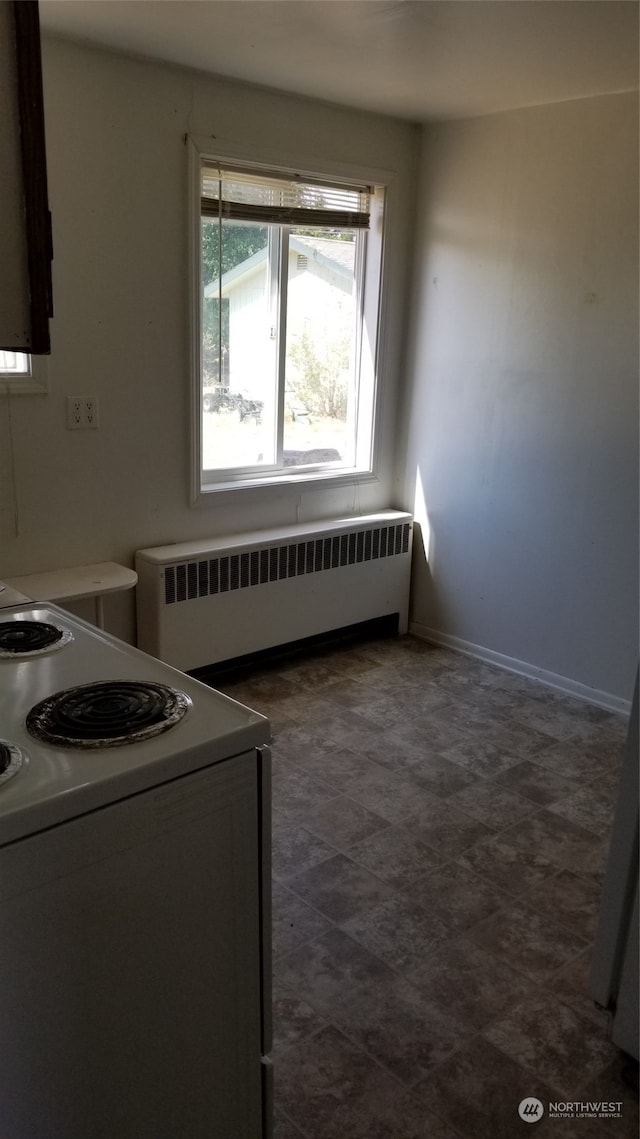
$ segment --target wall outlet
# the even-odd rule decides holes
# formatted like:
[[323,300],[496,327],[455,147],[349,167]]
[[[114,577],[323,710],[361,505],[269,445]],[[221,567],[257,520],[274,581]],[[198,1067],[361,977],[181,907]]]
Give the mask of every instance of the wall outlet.
[[98,401],[96,397],[88,396],[67,396],[67,428],[71,430],[98,429]]

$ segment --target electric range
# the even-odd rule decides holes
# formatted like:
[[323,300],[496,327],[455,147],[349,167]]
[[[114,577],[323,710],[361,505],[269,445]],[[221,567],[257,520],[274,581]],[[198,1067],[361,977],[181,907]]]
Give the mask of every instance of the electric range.
[[[0,844],[13,840],[267,742],[269,728],[264,717],[55,606],[41,604],[0,609],[0,736],[4,750],[0,757]],[[126,731],[127,713],[131,718],[131,732]],[[86,722],[77,730],[73,718]]]
[[0,610],[0,1001],[4,1046],[0,1077],[3,1134],[12,1139],[33,1139],[45,1129],[48,1139],[121,1139],[232,1136],[236,1139],[267,1139],[272,1134],[270,853],[271,842],[269,725],[266,718],[52,605],[29,604]]

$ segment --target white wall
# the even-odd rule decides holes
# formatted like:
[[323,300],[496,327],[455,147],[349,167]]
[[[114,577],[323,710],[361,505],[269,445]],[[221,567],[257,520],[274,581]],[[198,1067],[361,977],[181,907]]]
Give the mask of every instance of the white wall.
[[[391,491],[395,432],[395,406],[402,327],[416,130],[410,124],[214,79],[198,73],[127,58],[52,39],[43,44],[44,84],[50,206],[53,214],[55,316],[52,327],[51,388],[48,396],[0,399],[0,578],[101,559],[131,563],[135,548],[241,530],[388,506]],[[187,161],[184,132],[291,152],[398,172],[389,195],[389,301],[380,481],[336,490],[236,492],[203,508],[189,508],[188,422],[189,408],[187,282]],[[65,426],[65,395],[90,393],[99,399],[100,431],[68,432]],[[110,598],[106,605],[108,626],[125,635],[133,633],[132,599]]]
[[421,626],[628,701],[638,658],[638,370],[637,99],[632,94],[557,104],[424,129],[410,370],[411,389],[404,420],[408,443],[406,464],[400,460],[403,504],[422,517],[426,556],[416,558],[412,619]]

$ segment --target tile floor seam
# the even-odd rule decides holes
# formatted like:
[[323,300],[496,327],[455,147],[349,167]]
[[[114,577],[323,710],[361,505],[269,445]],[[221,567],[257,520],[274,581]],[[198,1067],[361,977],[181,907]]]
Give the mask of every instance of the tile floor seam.
[[[273,1053],[276,1058],[282,1056],[296,1048],[302,1043],[306,1044],[314,1040],[318,1035],[329,1027],[333,1027],[340,1030],[338,1025],[334,1022],[332,1018],[324,1016],[324,1023],[317,1026],[302,1038],[302,1040],[294,1041],[288,1044],[281,1044],[273,1047]],[[317,1013],[317,1008],[313,1010]]]
[[[315,1014],[324,1019],[326,1023],[318,1027],[304,1037],[305,1040],[311,1039],[318,1034],[321,1030],[329,1025],[340,1028],[333,1018],[333,1015],[327,1014],[326,1009],[320,1007],[317,1003],[313,1003],[314,999],[312,994],[306,993],[302,996],[294,984],[289,980],[283,983],[286,988],[299,1000],[303,1001],[311,1007]],[[350,988],[349,993],[351,998],[356,997],[362,992],[364,994],[372,982],[366,980],[359,984],[355,984]],[[311,945],[316,940],[320,940],[324,933],[302,945],[298,946],[287,954],[277,960],[282,964],[287,956],[292,956],[307,945]],[[396,978],[400,977],[390,966],[375,955],[372,951],[368,950],[372,957],[375,957],[378,963],[384,965],[395,973]],[[274,967],[275,976],[279,975]],[[342,934],[346,931],[341,930]]]
[[362,870],[376,878],[387,887],[398,892],[403,888],[393,886],[388,880],[381,877],[379,873],[372,869],[364,863],[358,860],[354,855],[354,850],[361,842],[365,842],[370,838],[374,838],[384,834],[386,831],[399,824],[392,823],[388,823],[388,825],[361,839],[356,840],[350,847],[338,850],[337,852],[343,854]]
[[[417,883],[411,883],[408,887],[392,885],[388,880],[383,878],[363,862],[359,861],[354,855],[354,851],[360,843],[368,841],[366,838],[355,843],[348,856],[359,868],[376,877],[387,886],[391,888],[395,893],[404,894]],[[401,820],[396,823],[391,823],[389,827],[384,829],[369,837],[374,838],[378,833],[382,835],[386,830],[398,827],[404,827],[404,820]],[[421,842],[429,852],[439,857],[439,853],[421,840],[416,840]],[[440,864],[433,868],[434,871],[441,869],[444,864],[444,859]],[[411,833],[407,831],[408,836],[411,837]]]
[[[385,820],[390,826],[403,825],[412,819],[410,815],[404,815],[399,818],[394,820]],[[349,795],[345,795],[358,805],[364,805],[354,798],[353,793]],[[372,808],[366,808],[372,811],[372,813],[377,814]],[[384,816],[378,816],[380,817],[384,819]],[[429,845],[426,842],[425,845]]]
[[[437,1074],[438,1070],[443,1067],[454,1059],[457,1052],[460,1052],[471,1045],[475,1041],[484,1042],[485,1039],[482,1034],[482,1029],[474,1033],[470,1033],[470,1039],[467,1039],[461,1046],[444,1058],[436,1063],[428,1075],[418,1082],[425,1083]],[[515,1062],[525,1073],[531,1076],[532,1084],[541,1079],[528,1065],[526,1065],[519,1060],[514,1061],[514,1058],[502,1048],[494,1042],[490,1041],[493,1046],[511,1061]],[[418,1087],[417,1083],[414,1087],[414,1089]]]
[[[591,884],[595,883],[602,892],[602,882],[596,879],[596,877],[587,873],[583,872],[579,869],[573,869],[569,871],[582,881]],[[558,869],[564,869],[563,867]]]
[[[543,918],[548,916],[542,908],[536,905],[535,901],[531,901],[526,895],[522,900]],[[574,929],[569,920],[559,917],[555,917],[550,920],[556,921],[561,926],[569,932],[574,933]],[[573,960],[577,959],[588,947],[592,946],[592,938],[585,939],[586,944],[583,949],[578,952]],[[567,961],[562,968],[569,964]],[[583,936],[581,933],[577,936]]]
[[[272,873],[272,877],[275,882],[287,886],[292,877],[307,872],[304,870],[298,871],[293,875],[285,876],[274,873]],[[318,866],[327,861],[338,854],[343,853],[336,848],[331,847],[331,852],[324,857],[319,859],[311,865],[313,866]],[[326,843],[327,847],[332,844]]]
[[[376,763],[386,775],[399,778],[414,783],[416,788],[443,800],[458,792],[448,792],[446,796],[439,793],[419,782],[412,776],[411,772],[404,769],[392,769]],[[487,777],[447,758],[439,751],[434,749],[429,758],[444,761],[465,774],[473,778],[477,781],[482,780],[489,782]],[[358,752],[356,748],[352,748],[354,752],[373,763],[377,762],[372,760],[363,752]],[[411,746],[415,745],[406,745],[405,741],[398,739],[389,742],[396,745]],[[389,731],[389,735],[394,734]]]
[[[487,834],[472,840],[469,844],[459,848],[453,852],[431,845],[426,838],[420,838],[419,840],[432,849],[434,853],[439,854],[444,858],[449,858],[454,860],[466,853],[479,843],[486,841],[493,837],[496,833],[487,829]],[[416,833],[422,829],[418,821],[413,829]],[[407,819],[402,820],[405,825],[413,820]]]
[[[318,810],[325,806],[335,802],[340,799],[350,802],[378,818],[383,825],[379,828],[379,832],[375,831],[371,834],[381,833],[386,829],[394,824],[373,810],[344,793],[341,794],[330,800],[325,803],[309,808],[310,811]],[[330,844],[326,836],[318,831],[313,829],[313,820],[311,821],[307,818],[304,822],[304,828],[310,831],[316,837]],[[340,853],[345,853],[350,848],[348,846],[337,848]],[[355,840],[349,845],[354,845],[360,841],[364,841],[363,837]]]
[[[451,1050],[441,1060],[437,1061],[427,1075],[422,1075],[410,1084],[402,1080],[388,1067],[380,1060],[366,1049],[357,1039],[350,1035],[348,1030],[340,1023],[328,1018],[326,1024],[305,1038],[305,1042],[311,1040],[327,1027],[332,1027],[383,1073],[397,1084],[400,1091],[410,1095],[419,1106],[423,1106],[423,1099],[418,1095],[414,1095],[415,1090],[421,1082],[431,1077],[440,1065],[450,1061],[464,1045],[462,1043]],[[450,1124],[435,1112],[435,1118],[451,1128]],[[295,1046],[291,1045],[286,1049],[278,1050],[282,1053]],[[295,1119],[291,1118],[290,1122],[297,1126]]]
[[302,816],[303,812],[314,809],[314,807],[330,803],[341,797],[341,793],[338,793],[323,801],[322,804],[316,804],[294,808],[277,808],[289,821],[307,829],[304,824]]
[[[530,821],[540,816],[544,817],[544,812],[551,810],[553,804],[534,804],[532,811],[528,813],[524,820],[517,820],[499,829],[491,828],[483,824],[487,830],[487,834],[474,839],[451,855],[442,852],[442,848],[431,845],[425,837],[418,840],[434,852],[444,858],[450,857],[455,860],[479,843],[496,838],[508,838],[512,834],[518,833],[523,821]],[[303,811],[316,809],[312,806],[308,808],[303,807],[287,813],[287,817],[305,829],[310,831],[314,836],[331,845],[330,841],[317,831],[313,831],[312,826],[303,816]],[[364,808],[378,817],[389,826],[408,826],[413,824],[412,830],[416,831],[420,829],[420,824],[418,819],[410,814],[402,816],[395,820],[389,820],[380,815],[371,807]],[[336,802],[340,798],[348,799],[358,806],[365,805],[355,798],[353,792],[340,792],[317,806]],[[596,839],[605,837],[577,824],[573,824],[588,835]],[[454,809],[463,814],[473,822],[480,822],[475,817],[464,811],[464,807],[456,804]],[[430,792],[435,800],[434,805],[447,806],[446,799]],[[557,872],[568,868],[559,863],[552,863]],[[571,871],[588,881],[589,876],[579,871]],[[348,848],[336,848],[340,853],[345,853]],[[364,840],[358,839],[352,845]],[[382,827],[381,831],[387,828]]]
[[[565,959],[557,969],[547,974],[542,978],[533,976],[521,967],[519,963],[507,958],[494,950],[486,950],[492,955],[505,962],[524,979],[533,984],[539,984],[547,987],[555,973],[565,968],[590,947],[590,942],[583,940],[583,945],[572,957]],[[464,931],[465,936],[470,936],[478,931],[482,932],[481,927],[495,921],[502,911],[498,912],[480,920],[473,928]]]
[[[423,991],[413,982],[408,979],[407,973],[392,965],[373,949],[358,939],[357,935],[348,930],[344,929],[344,923],[335,923],[331,925],[356,943],[359,947],[363,949],[380,964],[393,973],[395,979],[410,986],[427,999]],[[322,939],[329,931],[325,930],[274,959],[274,972],[278,975],[277,964],[281,965],[287,957],[292,956],[302,949]],[[327,1017],[327,1013],[313,1003],[312,997],[306,993],[303,997],[290,981],[282,981],[283,985],[291,991],[298,999],[302,999],[311,1006],[318,1015]],[[355,985],[350,990],[350,997],[357,996],[361,991],[365,993],[372,983],[369,979]],[[430,956],[438,952],[440,947],[436,946],[427,954]],[[438,1008],[443,1007],[439,1001],[432,1001]],[[455,931],[450,930],[451,937],[455,937]]]
[[[365,759],[370,763],[372,767],[377,768],[381,776],[390,774],[388,769],[379,764],[375,761],[371,760],[367,757],[356,752],[352,753],[358,755],[362,758]],[[307,770],[306,766],[302,764],[295,764],[303,770]],[[345,793],[344,789],[341,789],[341,793]],[[344,750],[352,750],[346,748]]]
[[[358,938],[356,934],[344,928],[345,923],[351,920],[352,916],[337,921],[308,901],[303,895],[298,893],[291,887],[290,882],[280,883],[317,915],[330,923],[332,927],[339,929],[384,965],[391,969],[401,980],[406,980],[405,974],[400,972],[387,961]],[[296,953],[301,949],[318,941],[326,934],[328,930],[324,930],[299,943],[294,948],[274,957],[274,962],[280,962],[289,955]],[[357,917],[363,918],[381,902],[379,898],[364,909],[358,911]],[[352,861],[357,865],[379,881],[381,885],[389,888],[389,883],[380,878],[366,867]],[[456,930],[449,926],[449,933],[452,938],[456,936]],[[501,912],[500,909],[481,921],[488,920],[495,917],[497,913]],[[403,891],[394,889],[393,896],[399,895],[403,896]],[[437,947],[433,947],[428,953],[437,952]],[[464,929],[464,935],[468,933],[471,929]],[[473,928],[480,923],[474,923]]]
[[[347,858],[351,861],[361,869],[365,871],[379,882],[383,886],[388,890],[393,889],[388,882],[381,878],[375,872],[370,870],[367,867],[360,864],[348,854],[343,851],[338,851],[337,853]],[[301,895],[297,894],[297,896],[301,898],[301,900],[306,901],[306,899]],[[301,877],[302,874],[308,871],[301,871],[297,877]],[[286,887],[290,889],[295,893],[296,893],[290,885]],[[367,908],[373,908],[373,906],[379,903],[375,902],[372,906]],[[327,917],[322,911],[317,911]],[[308,902],[305,904],[310,905],[310,903]],[[367,912],[366,911],[360,911],[363,913]],[[330,860],[326,859],[325,862]]]
[[[391,969],[400,980],[406,981],[407,977],[406,972],[398,969],[363,941],[353,932],[345,927],[346,922],[350,921],[353,915],[347,918],[336,921],[307,901],[302,895],[296,894],[296,896],[321,917],[330,922],[332,926],[340,930],[368,952],[380,963]],[[494,919],[506,907],[506,903],[504,907],[500,907],[490,915],[475,922],[470,926],[461,931],[456,931],[455,927],[448,927],[448,935],[454,939],[460,936],[467,936],[483,921],[488,921]],[[324,936],[326,930],[307,939],[285,954],[278,955],[274,960],[280,961],[291,953],[295,953],[298,949],[302,948],[306,945],[310,945]],[[378,899],[369,906],[363,910],[358,911],[357,918],[365,918],[368,913],[381,903]],[[435,945],[425,953],[430,956],[438,952],[440,947],[439,945]],[[379,878],[368,867],[355,863],[374,877]],[[404,897],[405,893],[402,889],[394,890],[393,896],[399,895]],[[419,902],[415,902],[424,913],[428,915],[428,910],[422,907]],[[378,879],[382,885],[389,886],[389,883],[382,879]],[[439,919],[446,925],[446,919]],[[413,899],[407,897],[408,902]],[[525,979],[530,980],[530,978],[525,976]],[[512,900],[509,895],[508,901]]]
[[[460,928],[454,927],[451,928],[451,934],[454,939],[468,937],[482,922],[494,920],[504,911],[508,910],[513,901],[516,896],[507,893],[487,880],[482,879],[479,875],[474,875],[493,889],[505,894],[504,901],[499,905],[491,913],[480,918]],[[450,865],[458,865],[455,863],[447,864],[434,869],[433,873],[436,874]],[[430,913],[429,908],[416,899],[416,904],[424,909],[425,913]],[[446,918],[442,919],[446,924]],[[426,877],[431,877],[429,873]]]
[[[273,954],[274,973],[278,976],[278,971],[277,966],[283,963],[287,957],[291,956],[312,945],[323,937],[328,931],[325,929],[302,941],[298,942],[291,948],[281,953]],[[336,928],[340,928],[333,921],[331,925]],[[328,922],[332,920],[321,914]]]
[[[576,963],[588,951],[593,951],[594,945],[593,939],[586,943],[582,949],[576,952],[576,954],[569,958],[551,974],[549,976],[548,981],[550,985],[555,980],[571,965]],[[557,995],[559,1000],[563,999],[561,995],[554,992],[554,995]]]
[[[311,780],[318,783],[323,787],[331,791],[336,790],[331,785],[326,783],[322,778],[308,772],[305,768],[298,765],[293,761],[291,761],[298,772],[303,773]],[[278,774],[277,768],[278,758],[276,754],[274,769],[274,774],[277,778]],[[287,772],[285,767],[284,772],[285,777]]]
[[[473,815],[466,811],[464,805],[456,803],[449,805],[448,800],[454,797],[459,792],[453,792],[446,796],[440,795],[437,792],[428,790],[421,784],[415,783],[416,789],[433,796],[435,801],[434,805],[440,804],[451,809],[458,811],[474,822],[482,822]],[[523,799],[526,803],[532,805],[532,810],[525,816],[529,819],[540,814],[544,811],[553,811],[553,807],[558,803],[562,802],[562,798],[546,803],[540,803],[528,798],[519,791],[514,790],[512,793]],[[490,838],[492,835],[499,836],[511,831],[515,831],[521,824],[522,819],[507,823],[504,827],[496,828],[489,825],[491,824],[481,823],[486,826],[489,833],[480,839],[476,839],[458,852],[460,854],[479,841]],[[347,790],[340,790],[334,787],[329,783],[314,774],[312,777],[329,789],[334,789],[338,792],[333,797],[325,801],[326,803],[333,802],[339,798],[348,798],[354,802],[359,806],[365,806],[356,797],[356,791],[351,788]],[[398,825],[407,823],[413,821],[411,815],[407,813],[394,820],[387,820],[382,816],[378,816],[392,825]],[[486,776],[480,773],[474,773],[479,781],[483,781],[488,785],[494,785],[496,782],[496,776]],[[574,823],[573,825],[577,826],[598,838],[604,837],[602,833],[588,828],[580,824]],[[395,777],[396,773],[380,766],[381,773]],[[404,779],[408,782],[414,782],[410,775],[397,777]],[[379,814],[372,807],[365,808],[373,814]],[[302,770],[306,772],[306,768],[301,765],[297,765]],[[307,810],[307,807],[301,807],[300,812]],[[296,808],[296,811],[291,811],[291,815],[299,813]],[[439,848],[433,848],[437,853]],[[540,771],[546,771],[542,767]],[[506,790],[511,790],[511,788],[504,788]],[[448,762],[455,762],[453,759]],[[324,837],[317,834],[317,837]],[[462,768],[466,771],[470,769]],[[499,785],[499,790],[503,788]],[[310,810],[315,809],[310,806]],[[426,841],[424,845],[429,845]],[[309,825],[307,829],[311,829]]]
[[[406,1092],[411,1090],[409,1086],[403,1081],[381,1061],[358,1042],[341,1023],[328,1017],[327,1024],[323,1028],[329,1027],[333,1028],[352,1044],[354,1048],[365,1056],[379,1069],[386,1075],[390,1077],[398,1086],[399,1090]],[[307,1039],[311,1039],[323,1029],[319,1029]]]
[[[309,1133],[301,1128],[296,1122],[282,1107],[276,1106],[275,1110],[277,1114],[279,1114],[290,1123],[301,1137],[301,1139],[309,1139]],[[274,1133],[274,1139],[277,1139],[277,1129]],[[277,1126],[277,1117],[275,1122]]]
[[[529,1064],[525,1063],[518,1057],[515,1061],[517,1065],[531,1075],[533,1081],[543,1081],[544,1083],[551,1084],[551,1082],[538,1074],[531,1068]],[[499,1044],[492,1040],[489,1042],[499,1051],[509,1059],[513,1060],[515,1058]],[[489,1039],[483,1036],[484,1029],[479,1034],[482,1039]],[[606,1070],[610,1062],[603,1066],[602,1071]],[[564,1095],[564,1093],[557,1092],[558,1095]],[[557,1087],[551,1089],[557,1091]]]
[[[532,1073],[533,1079],[544,1082],[550,1089],[555,1092],[559,1099],[567,1098],[567,1088],[559,1088],[559,1083],[554,1082],[558,1076],[548,1077],[536,1072],[529,1064],[524,1062],[520,1055],[515,1057],[494,1038],[487,1034],[491,1026],[486,1024],[480,1031],[481,1038],[490,1043],[507,1057],[513,1060],[522,1068]],[[596,1079],[611,1066],[612,1060],[608,1058],[605,1063],[587,1078],[589,1083]],[[575,1013],[575,1010],[568,1006],[569,1013]],[[517,1011],[517,1005],[515,1009],[510,1010],[510,1015]],[[494,1021],[494,1026],[501,1022]]]
[[[307,900],[304,896],[296,892],[291,886],[289,882],[278,883],[286,890],[293,894],[297,901],[301,901],[306,907],[319,916],[330,922],[334,925],[338,924],[335,920],[331,918],[325,913],[312,903]],[[302,871],[301,874],[306,873],[306,871]],[[273,898],[272,900],[272,909],[273,907]],[[343,852],[335,852],[339,854]],[[330,861],[328,859],[323,861]]]
[[[362,948],[363,948],[380,963],[392,970],[396,977],[401,981],[411,984],[408,978],[406,970],[401,970],[396,966],[392,964],[357,936],[359,935],[353,932],[349,929],[344,928],[345,923],[343,923],[337,927],[345,934],[351,938]],[[437,945],[426,951],[427,956],[434,954],[441,948],[441,945]],[[452,938],[455,935],[454,930],[450,928],[448,931]],[[365,910],[365,915],[358,915],[358,917],[367,915]],[[346,922],[352,919],[345,919]]]
[[[510,896],[511,906],[506,904],[497,911],[498,914],[513,907],[513,902],[532,911],[547,924],[561,924],[557,919],[551,918],[543,912],[538,911],[533,903],[524,895],[515,895]],[[592,939],[587,939],[578,933],[573,935],[584,943],[575,955],[576,957],[585,951],[592,943]],[[495,921],[496,912],[481,919],[477,924],[478,925]],[[564,965],[568,964],[565,960]]]
[[[510,824],[499,832],[499,837],[503,837],[508,834],[516,832],[522,827],[523,823],[528,823],[541,816],[544,820],[545,812],[549,811],[552,804],[534,804],[534,810],[523,820],[517,820]],[[602,841],[602,836],[593,834],[577,824],[571,823],[576,829],[583,832],[585,837],[592,839],[590,840],[599,839]],[[567,823],[571,820],[560,820]],[[564,867],[558,866],[558,870]]]

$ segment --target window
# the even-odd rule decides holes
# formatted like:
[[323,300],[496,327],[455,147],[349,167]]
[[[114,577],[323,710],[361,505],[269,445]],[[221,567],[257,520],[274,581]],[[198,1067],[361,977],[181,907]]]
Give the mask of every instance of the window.
[[0,394],[27,394],[42,393],[48,390],[47,364],[46,359],[8,350],[0,350]]
[[223,487],[341,477],[371,471],[374,439],[375,372],[384,195],[383,187],[350,178],[337,180],[299,172],[250,167],[197,153],[197,183],[199,203],[197,261],[199,327],[197,331],[194,376],[198,492]]

